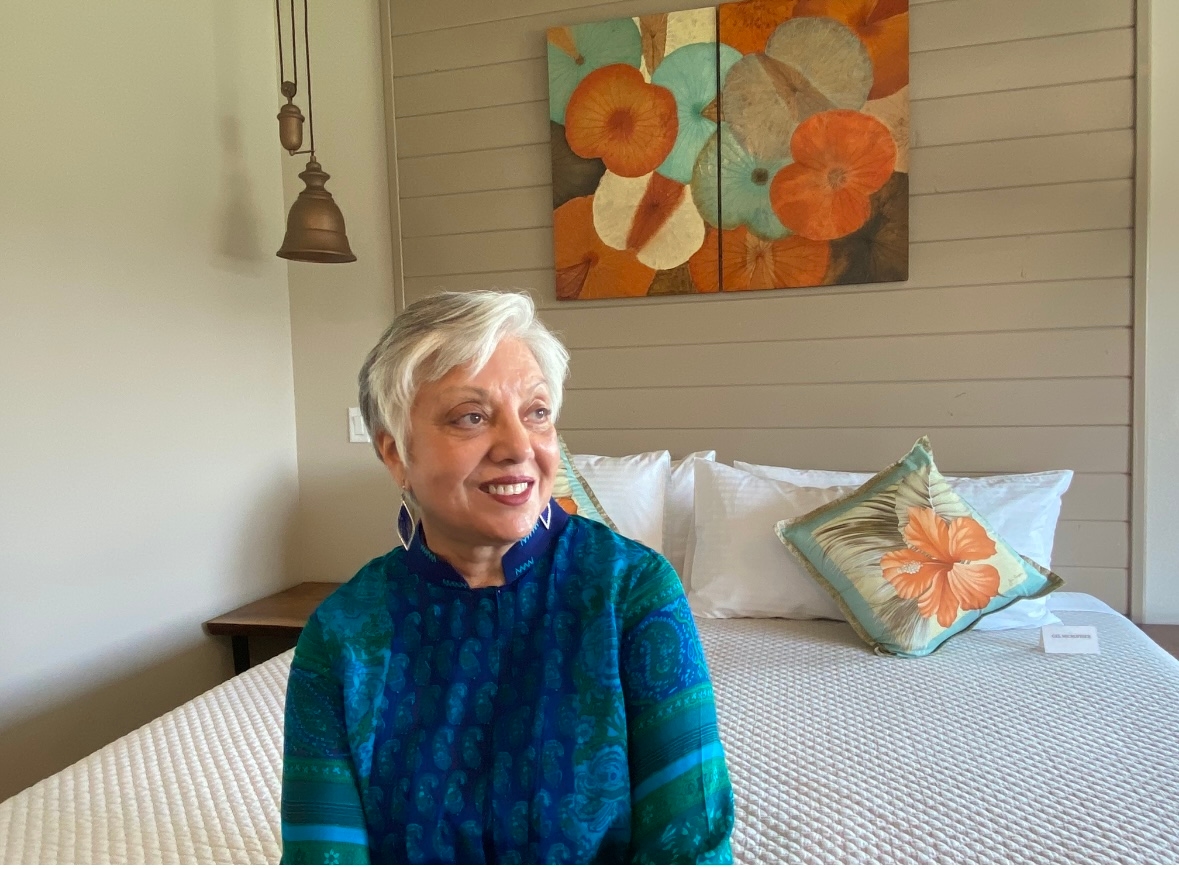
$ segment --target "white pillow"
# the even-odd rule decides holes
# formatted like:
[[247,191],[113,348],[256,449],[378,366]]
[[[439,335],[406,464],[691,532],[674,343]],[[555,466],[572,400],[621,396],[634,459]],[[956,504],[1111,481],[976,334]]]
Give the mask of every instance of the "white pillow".
[[666,450],[621,457],[612,457],[578,454],[571,455],[574,465],[591,489],[622,535],[638,541],[659,552],[663,552],[663,533],[666,491],[670,475],[670,453]]
[[686,587],[685,560],[694,517],[694,491],[695,469],[697,460],[715,461],[716,455],[715,449],[691,453],[683,459],[671,463],[664,510],[663,553],[680,576]]
[[[985,477],[948,477],[953,489],[987,520],[1006,542],[1022,555],[1047,568],[1051,568],[1051,554],[1063,496],[1071,483],[1073,472],[1068,470],[1025,474],[998,475]],[[864,473],[805,470],[734,462],[736,468],[767,478],[808,488],[826,490],[834,500],[868,481],[872,475]],[[1020,600],[998,612],[987,615],[973,627],[977,630],[997,630],[1048,625],[1061,621],[1048,608],[1046,598]]]
[[776,481],[710,461],[695,461],[695,495],[694,546],[691,552],[689,601],[694,614],[705,617],[777,617],[801,619],[824,618],[846,620],[830,596],[808,575],[804,567],[780,544],[774,530],[778,520],[797,517],[828,503],[830,489],[808,489]]

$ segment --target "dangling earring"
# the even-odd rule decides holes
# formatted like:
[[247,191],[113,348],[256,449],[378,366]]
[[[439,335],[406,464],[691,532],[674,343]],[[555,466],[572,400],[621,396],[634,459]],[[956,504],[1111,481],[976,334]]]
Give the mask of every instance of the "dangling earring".
[[408,551],[410,547],[416,532],[416,524],[406,499],[403,495],[398,513],[397,520],[397,534],[404,548]]
[[539,520],[546,530],[550,530],[551,516],[551,506],[552,502],[550,501],[540,515]]

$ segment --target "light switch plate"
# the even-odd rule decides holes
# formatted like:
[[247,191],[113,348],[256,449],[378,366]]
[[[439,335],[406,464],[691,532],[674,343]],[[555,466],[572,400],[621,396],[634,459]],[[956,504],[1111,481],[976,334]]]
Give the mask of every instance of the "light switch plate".
[[366,428],[360,408],[353,407],[348,409],[348,423],[349,441],[352,443],[372,443],[371,438]]

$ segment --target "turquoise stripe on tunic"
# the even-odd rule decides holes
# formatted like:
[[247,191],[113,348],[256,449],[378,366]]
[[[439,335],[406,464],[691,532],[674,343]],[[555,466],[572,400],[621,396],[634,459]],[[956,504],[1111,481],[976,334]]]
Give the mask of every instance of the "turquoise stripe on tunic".
[[341,842],[350,844],[363,845],[368,843],[367,833],[363,828],[359,829],[352,827],[325,825],[313,825],[283,824],[282,835],[284,840],[295,842],[313,841],[332,842]]
[[643,780],[692,749],[719,739],[714,707],[710,704],[693,703],[664,721],[636,728],[634,740],[643,747],[634,759],[632,774],[637,781]]
[[716,741],[692,751],[643,781],[633,789],[633,799],[639,800],[644,798],[659,788],[669,783],[681,775],[699,766],[709,760],[723,756],[723,749],[720,742]]

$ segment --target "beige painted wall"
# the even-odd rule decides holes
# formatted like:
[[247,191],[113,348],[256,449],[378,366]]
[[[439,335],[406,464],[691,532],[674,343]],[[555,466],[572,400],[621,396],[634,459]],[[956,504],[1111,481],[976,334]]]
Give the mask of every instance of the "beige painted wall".
[[[390,222],[382,64],[378,0],[320,0],[310,5],[314,107],[318,157],[332,177],[327,186],[341,207],[357,262],[343,265],[290,264],[289,271],[300,490],[296,557],[292,566],[293,579],[342,582],[350,579],[365,562],[393,548],[396,493],[391,480],[369,445],[347,442],[347,407],[357,406],[357,375],[364,358],[393,317],[394,232]],[[296,175],[305,165],[305,157],[284,157],[284,185],[288,202],[304,187]]]
[[390,1],[398,177],[406,300],[432,291],[492,285],[528,287],[573,349],[573,375],[562,427],[573,449],[615,454],[653,448],[719,450],[723,459],[864,470],[881,468],[927,432],[945,469],[966,474],[1071,467],[1078,472],[1063,509],[1054,562],[1074,590],[1093,592],[1124,611],[1128,605],[1134,98],[1133,0],[912,0],[911,278],[907,283],[708,297],[557,303],[553,288],[545,27],[680,8],[674,0],[635,0],[590,4],[570,0]]
[[1138,336],[1137,396],[1140,400],[1138,515],[1144,517],[1140,530],[1143,559],[1139,567],[1141,594],[1135,602],[1135,616],[1146,623],[1179,624],[1179,538],[1174,528],[1179,509],[1179,341],[1179,196],[1179,170],[1173,157],[1179,150],[1179,104],[1176,100],[1174,83],[1179,82],[1179,57],[1173,49],[1179,37],[1179,5],[1171,0],[1140,0],[1140,20],[1146,18],[1146,35],[1140,46],[1140,57],[1148,64],[1143,71],[1149,85],[1139,102],[1148,120],[1140,126],[1139,156],[1144,172],[1139,185],[1139,215],[1146,218],[1139,236],[1139,285],[1137,314],[1143,327]]
[[287,272],[273,254],[282,230],[282,178],[273,117],[276,105],[272,8],[263,2],[146,3],[141,0],[5,0],[0,35],[0,141],[4,142],[0,224],[0,800],[228,677],[232,671],[226,641],[202,635],[201,621],[287,584],[286,552],[297,488]]

